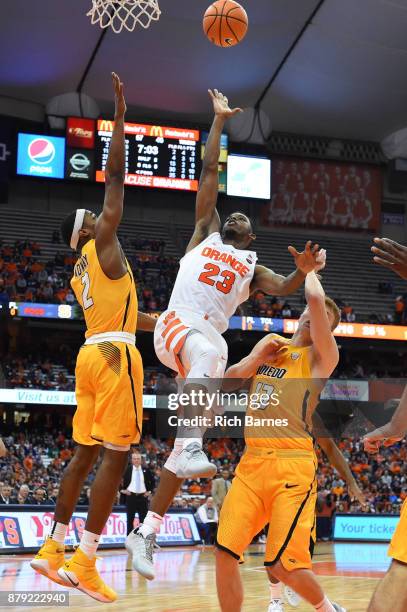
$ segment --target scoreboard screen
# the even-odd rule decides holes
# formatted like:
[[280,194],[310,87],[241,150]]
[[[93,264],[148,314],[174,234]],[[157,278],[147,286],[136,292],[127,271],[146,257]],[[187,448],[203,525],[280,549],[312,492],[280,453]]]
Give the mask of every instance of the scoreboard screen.
[[[126,173],[125,184],[132,186],[173,189],[188,191],[197,191],[200,166],[199,144],[200,134],[198,130],[192,129],[130,123],[125,122],[126,157]],[[100,119],[97,124],[95,156],[96,182],[104,182],[104,172],[108,156],[114,121]]]

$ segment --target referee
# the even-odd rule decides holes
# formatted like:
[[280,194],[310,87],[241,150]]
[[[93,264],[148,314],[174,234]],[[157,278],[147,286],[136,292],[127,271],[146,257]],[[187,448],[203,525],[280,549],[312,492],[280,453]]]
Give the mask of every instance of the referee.
[[132,531],[135,514],[138,513],[139,521],[140,525],[143,522],[148,510],[148,499],[154,490],[155,482],[154,476],[151,470],[142,466],[141,457],[140,453],[136,451],[131,454],[131,464],[127,466],[123,479],[123,488],[120,492],[125,495],[125,501],[127,512],[127,535]]

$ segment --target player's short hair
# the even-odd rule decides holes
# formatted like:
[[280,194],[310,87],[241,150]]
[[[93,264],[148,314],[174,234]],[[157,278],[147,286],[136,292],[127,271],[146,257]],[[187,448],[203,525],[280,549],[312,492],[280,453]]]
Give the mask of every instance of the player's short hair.
[[68,247],[70,247],[70,244],[73,230],[76,216],[76,210],[74,210],[65,217],[61,223],[60,230],[63,240]]
[[333,315],[334,317],[334,321],[331,327],[332,331],[337,327],[341,319],[341,312],[339,308],[335,302],[329,297],[325,295],[325,305],[330,311]]

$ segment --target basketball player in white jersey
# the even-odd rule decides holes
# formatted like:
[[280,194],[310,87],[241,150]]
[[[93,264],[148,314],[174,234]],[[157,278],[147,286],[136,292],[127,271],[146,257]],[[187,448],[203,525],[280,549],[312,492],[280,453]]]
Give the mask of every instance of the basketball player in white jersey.
[[[226,119],[242,111],[238,108],[230,109],[227,98],[216,90],[209,92],[213,102],[215,116],[207,142],[196,202],[196,220],[194,233],[180,262],[180,268],[167,309],[157,321],[154,337],[156,353],[162,363],[177,372],[185,385],[182,392],[187,393],[199,382],[223,378],[228,356],[227,344],[221,335],[227,330],[229,318],[234,314],[238,305],[247,300],[253,291],[260,290],[267,294],[288,295],[297,290],[305,279],[306,274],[317,266],[318,244],[313,247],[308,241],[304,252],[298,253],[294,247],[288,247],[298,268],[287,277],[276,274],[271,270],[257,264],[257,254],[249,248],[255,239],[250,220],[245,214],[238,212],[229,215],[222,229],[216,206],[218,191],[218,162],[220,151],[220,139]],[[178,433],[173,450],[162,471],[159,486],[151,502],[149,511],[142,525],[127,536],[126,547],[133,556],[133,567],[149,580],[155,577],[152,555],[156,534],[160,529],[164,515],[185,478],[212,477],[216,472],[216,466],[210,463],[202,450],[203,432],[200,427],[189,427]],[[209,385],[198,384],[202,389]]]

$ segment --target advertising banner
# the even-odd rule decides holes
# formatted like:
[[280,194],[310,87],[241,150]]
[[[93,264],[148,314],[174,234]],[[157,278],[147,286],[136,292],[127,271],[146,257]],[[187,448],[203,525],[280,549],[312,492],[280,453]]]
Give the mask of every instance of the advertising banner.
[[[54,516],[52,507],[40,506],[24,507],[23,511],[15,506],[8,507],[3,505],[0,511],[0,552],[23,552],[27,549],[37,549],[42,545],[50,530]],[[192,545],[201,541],[194,516],[191,512],[186,511],[176,512],[169,511],[164,517],[160,532],[157,537],[157,541],[160,546],[167,546]],[[127,529],[126,513],[123,508],[118,508],[111,513],[100,538],[100,548],[109,547],[123,548],[126,537]],[[75,511],[69,524],[66,539],[66,545],[78,546],[85,525],[87,513],[85,511]]]
[[65,154],[65,139],[61,137],[54,137],[42,135],[19,133],[18,138],[17,161],[17,174],[21,175],[34,176],[46,178],[64,179]]
[[365,514],[361,515],[335,514],[333,537],[334,540],[378,541],[388,542],[390,541],[399,521],[399,516],[395,515]]

